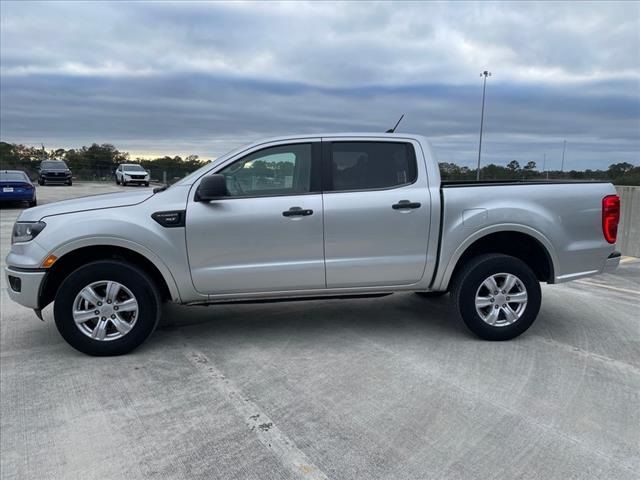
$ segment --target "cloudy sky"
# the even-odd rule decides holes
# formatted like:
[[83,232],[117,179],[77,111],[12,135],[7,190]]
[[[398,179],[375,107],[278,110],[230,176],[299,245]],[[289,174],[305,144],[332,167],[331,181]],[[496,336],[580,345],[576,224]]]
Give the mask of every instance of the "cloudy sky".
[[211,159],[236,146],[266,136],[303,132],[350,131],[385,131],[405,112],[406,117],[398,131],[426,134],[431,139],[440,160],[472,166],[476,162],[482,87],[480,72],[488,68],[493,74],[487,85],[483,163],[535,160],[540,168],[546,152],[548,168],[559,168],[563,139],[567,140],[566,169],[603,168],[619,160],[640,164],[640,2],[465,3],[377,3],[351,2],[293,3],[45,2],[5,1],[0,2],[0,138],[4,141],[66,148],[108,142],[135,155],[194,154]]

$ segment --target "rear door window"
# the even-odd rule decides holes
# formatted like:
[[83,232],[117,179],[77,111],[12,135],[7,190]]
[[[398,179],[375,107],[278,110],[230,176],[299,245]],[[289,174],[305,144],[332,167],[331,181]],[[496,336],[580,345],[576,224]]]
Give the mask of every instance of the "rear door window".
[[385,189],[397,187],[413,183],[416,179],[417,171],[415,155],[412,144],[397,142],[332,142],[328,149],[328,158],[325,157],[329,165],[327,175],[329,184],[327,190],[332,191],[344,191]]

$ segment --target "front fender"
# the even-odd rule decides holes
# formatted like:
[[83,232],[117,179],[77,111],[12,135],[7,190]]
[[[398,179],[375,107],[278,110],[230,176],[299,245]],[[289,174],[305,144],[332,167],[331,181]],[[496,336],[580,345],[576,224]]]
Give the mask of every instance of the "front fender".
[[188,266],[184,228],[165,228],[150,218],[153,210],[142,210],[143,205],[113,209],[105,209],[98,212],[81,212],[44,218],[47,226],[35,240],[48,255],[52,254],[59,258],[78,248],[104,245],[125,248],[144,256],[159,270],[168,286],[172,299],[179,301],[190,300],[193,295]]
[[91,236],[89,237],[84,237],[62,245],[52,250],[50,254],[54,255],[58,258],[62,257],[66,254],[85,247],[100,246],[105,245],[123,248],[137,253],[143,256],[155,266],[162,275],[170,293],[171,297],[174,302],[180,302],[181,296],[175,279],[170,269],[161,258],[149,249],[142,245],[127,239],[111,236]]

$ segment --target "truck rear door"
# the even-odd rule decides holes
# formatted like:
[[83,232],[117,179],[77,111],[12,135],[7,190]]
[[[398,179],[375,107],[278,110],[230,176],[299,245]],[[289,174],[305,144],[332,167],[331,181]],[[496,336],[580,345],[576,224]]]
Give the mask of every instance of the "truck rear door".
[[421,151],[413,140],[395,139],[365,140],[359,139],[323,138],[323,189],[326,280],[328,288],[409,285],[417,282],[422,278],[426,263],[430,216],[430,202],[425,167]]

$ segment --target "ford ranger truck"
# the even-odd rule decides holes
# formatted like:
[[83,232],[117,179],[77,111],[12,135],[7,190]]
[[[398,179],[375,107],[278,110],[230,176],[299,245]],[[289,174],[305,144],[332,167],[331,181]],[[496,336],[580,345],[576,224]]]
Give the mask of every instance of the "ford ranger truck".
[[486,340],[506,340],[519,336],[532,325],[541,307],[541,282],[555,284],[614,270],[621,257],[615,249],[620,203],[613,185],[603,182],[494,181],[478,182],[441,182],[437,161],[426,138],[418,135],[358,133],[283,137],[255,142],[224,155],[169,187],[99,195],[58,202],[24,210],[15,223],[6,270],[10,298],[40,313],[51,302],[58,332],[75,349],[91,355],[119,355],[135,349],[153,332],[159,322],[162,302],[196,305],[237,302],[328,297],[380,296],[410,290],[429,297],[449,293],[462,320],[473,333]]

